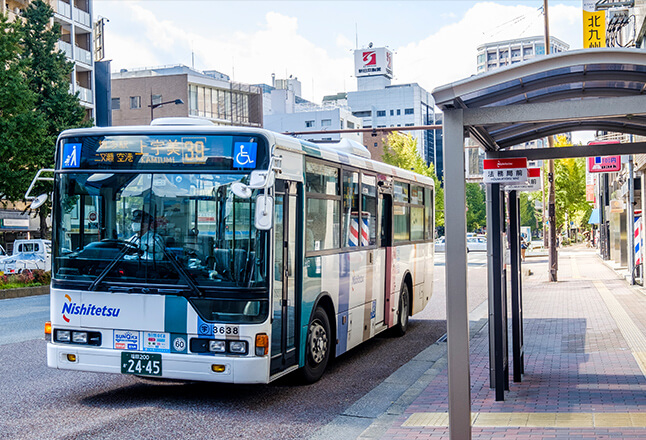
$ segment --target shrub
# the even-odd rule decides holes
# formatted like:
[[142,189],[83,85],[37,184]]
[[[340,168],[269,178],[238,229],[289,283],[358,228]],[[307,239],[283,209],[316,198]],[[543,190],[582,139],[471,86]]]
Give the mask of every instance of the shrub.
[[51,280],[51,272],[42,270],[35,270],[33,271],[25,271],[19,274],[12,275],[0,273],[0,289],[4,289],[48,285]]

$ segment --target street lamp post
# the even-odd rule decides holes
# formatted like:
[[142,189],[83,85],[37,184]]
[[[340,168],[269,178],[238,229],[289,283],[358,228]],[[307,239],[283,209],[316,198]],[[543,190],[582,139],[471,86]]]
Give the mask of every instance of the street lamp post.
[[154,119],[154,109],[162,106],[166,104],[170,104],[174,103],[175,105],[179,105],[184,104],[183,100],[181,99],[177,99],[169,101],[153,104],[153,97],[151,93],[151,104],[147,106],[150,107],[151,117],[151,123]]

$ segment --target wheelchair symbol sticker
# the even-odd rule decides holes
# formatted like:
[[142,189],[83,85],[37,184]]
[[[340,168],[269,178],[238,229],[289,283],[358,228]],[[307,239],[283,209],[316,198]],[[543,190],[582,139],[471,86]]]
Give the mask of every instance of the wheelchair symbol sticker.
[[81,143],[69,143],[64,145],[63,152],[63,161],[62,168],[79,168],[80,164],[81,152]]
[[253,142],[236,142],[234,145],[234,167],[239,168],[255,168],[256,166],[257,143]]

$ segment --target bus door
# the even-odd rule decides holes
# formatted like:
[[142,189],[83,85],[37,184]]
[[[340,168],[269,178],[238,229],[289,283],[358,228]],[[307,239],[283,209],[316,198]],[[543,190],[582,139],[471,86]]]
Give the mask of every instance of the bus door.
[[296,269],[301,266],[296,264],[296,260],[299,256],[300,242],[297,237],[297,227],[299,220],[298,209],[297,183],[277,179],[275,189],[275,246],[272,331],[271,342],[271,363],[270,374],[275,374],[297,363],[295,338],[297,326],[296,305],[296,284],[299,277]]
[[389,327],[393,324],[394,314],[393,307],[396,307],[395,300],[396,300],[394,288],[393,265],[394,260],[393,255],[394,249],[392,245],[393,235],[392,225],[393,221],[392,202],[392,194],[382,193],[379,196],[380,235],[380,247],[384,252],[385,256],[384,279],[385,308],[384,313],[384,322]]

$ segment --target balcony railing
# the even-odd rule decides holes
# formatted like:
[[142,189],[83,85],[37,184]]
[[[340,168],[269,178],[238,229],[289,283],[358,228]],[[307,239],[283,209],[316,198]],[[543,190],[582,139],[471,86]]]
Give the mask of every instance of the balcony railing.
[[93,103],[93,96],[92,91],[91,89],[87,89],[83,87],[77,86],[77,90],[79,93],[79,98],[82,102],[89,103]]
[[57,3],[57,9],[56,11],[58,14],[67,18],[71,18],[71,6],[70,4],[60,0]]
[[88,51],[79,47],[75,47],[74,49],[75,49],[74,53],[75,55],[74,60],[79,61],[88,65],[92,65],[92,56],[91,52]]
[[72,59],[73,54],[72,45],[69,43],[59,40],[58,42],[58,46],[59,50],[63,51],[65,54],[67,58]]
[[73,20],[88,27],[91,27],[91,21],[90,14],[77,8],[73,8]]

